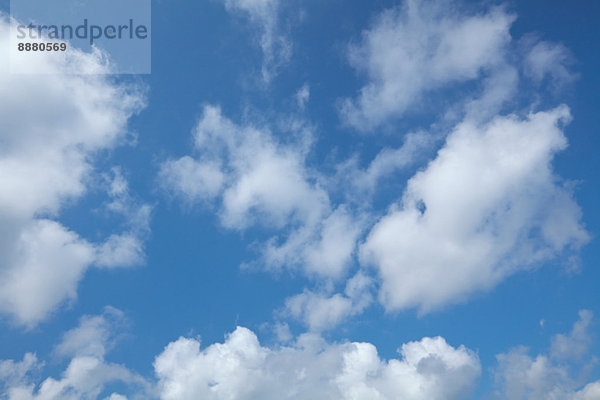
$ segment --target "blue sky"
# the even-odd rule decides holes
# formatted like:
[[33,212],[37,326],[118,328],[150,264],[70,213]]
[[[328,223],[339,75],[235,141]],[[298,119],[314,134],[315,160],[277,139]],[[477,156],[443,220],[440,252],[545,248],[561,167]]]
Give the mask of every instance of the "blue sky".
[[[597,133],[600,56],[597,51],[599,6],[594,2],[302,1],[256,0],[152,1],[152,74],[143,75],[69,75],[74,62],[107,68],[94,54],[72,52],[80,57],[32,66],[50,74],[11,74],[3,57],[0,80],[0,399],[29,399],[529,399],[600,400],[598,263],[600,139]],[[0,46],[8,53],[9,4],[2,0]]]

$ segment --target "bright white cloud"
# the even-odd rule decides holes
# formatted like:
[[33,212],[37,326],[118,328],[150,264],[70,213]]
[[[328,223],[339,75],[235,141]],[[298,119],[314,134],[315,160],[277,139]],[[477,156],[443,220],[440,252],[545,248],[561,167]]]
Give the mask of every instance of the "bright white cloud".
[[368,81],[355,99],[346,99],[340,111],[346,123],[360,130],[371,130],[390,118],[398,118],[423,100],[423,95],[455,83],[476,79],[487,69],[502,62],[506,45],[510,42],[509,28],[515,18],[501,8],[494,8],[484,13],[468,15],[458,11],[456,5],[448,1],[425,2],[418,0],[406,0],[402,6],[384,11],[369,30],[365,31],[359,44],[350,47],[350,63],[358,70],[366,73]]
[[[556,335],[553,339],[550,355],[542,354],[532,357],[528,353],[528,349],[521,346],[497,357],[499,363],[495,377],[500,389],[498,393],[502,398],[509,400],[545,400],[549,399],[562,400],[586,400],[597,399],[600,394],[600,381],[589,383],[583,386],[582,381],[585,377],[585,363],[596,362],[588,357],[584,360],[580,359],[583,353],[589,350],[591,343],[588,329],[592,316],[590,311],[583,310],[579,313],[580,319],[576,322],[570,335]],[[584,365],[564,362],[576,355],[575,361],[579,362],[584,361]],[[575,347],[571,349],[561,348],[566,341]],[[560,349],[557,353],[557,342]],[[564,351],[570,354],[565,357]]]
[[580,222],[580,211],[570,192],[552,172],[551,162],[555,153],[565,148],[567,143],[560,127],[570,119],[568,107],[562,106],[550,111],[532,114],[524,119],[515,116],[499,117],[482,126],[466,121],[456,127],[435,159],[423,170],[410,179],[400,204],[395,205],[373,228],[361,249],[361,261],[377,268],[382,279],[380,300],[389,310],[417,307],[423,312],[463,299],[473,292],[490,288],[510,274],[554,257],[566,248],[576,248],[587,241],[588,235]]
[[280,5],[279,0],[224,0],[226,9],[231,12],[241,12],[248,16],[251,22],[259,28],[260,34],[259,42],[263,55],[263,63],[261,71],[262,78],[264,82],[269,83],[279,68],[289,60],[291,53],[292,45],[286,36],[280,32],[278,17]]
[[[133,398],[148,398],[150,386],[142,377],[123,366],[105,361],[104,356],[113,343],[116,325],[123,323],[123,313],[108,306],[103,314],[95,316],[84,316],[81,320],[79,326],[65,333],[63,340],[56,348],[57,355],[71,358],[60,379],[49,377],[38,385],[34,381],[32,371],[41,369],[43,364],[37,361],[36,356],[30,353],[26,354],[21,362],[16,363],[10,360],[0,361],[0,385],[3,389],[0,395],[8,400],[69,400],[96,399],[104,393],[108,384],[118,382],[138,394]],[[127,398],[113,392],[107,400],[121,400]]]
[[[267,131],[248,126],[239,126],[222,115],[219,108],[207,106],[194,132],[195,146],[198,153],[197,161],[208,169],[219,164],[225,181],[222,194],[223,204],[221,219],[225,226],[236,229],[243,229],[256,222],[256,215],[260,216],[263,224],[278,227],[286,225],[290,220],[305,221],[309,223],[319,220],[329,207],[327,194],[315,183],[310,183],[310,177],[304,166],[305,153],[294,146],[287,146],[280,143]],[[206,187],[204,179],[199,182],[202,187]],[[180,171],[181,177],[191,178]]]
[[[126,128],[129,117],[144,106],[143,96],[138,89],[117,84],[104,75],[82,75],[68,74],[84,65],[89,70],[99,71],[106,67],[98,54],[84,54],[71,49],[66,58],[43,57],[31,67],[45,74],[8,74],[7,58],[3,58],[0,67],[0,120],[2,124],[0,135],[2,146],[0,150],[0,312],[11,315],[18,323],[32,325],[44,318],[66,299],[75,299],[78,282],[87,268],[96,262],[106,265],[126,265],[140,259],[141,243],[132,232],[126,232],[121,244],[116,238],[104,244],[92,244],[55,220],[62,208],[85,193],[93,170],[92,160],[97,152],[114,147],[123,142],[127,134]],[[0,15],[0,51],[9,52],[9,24],[4,15]]]
[[[185,156],[177,160],[169,160],[162,165],[159,177],[163,186],[189,203],[218,201],[220,221],[226,227],[239,230],[258,225],[268,229],[279,229],[281,233],[263,245],[261,262],[269,268],[275,268],[300,266],[309,274],[335,278],[343,274],[351,262],[358,236],[362,229],[362,222],[343,206],[332,209],[328,194],[320,185],[316,175],[306,167],[306,138],[304,133],[300,133],[300,138],[289,143],[283,143],[275,138],[267,128],[259,129],[249,125],[241,126],[224,117],[218,107],[207,106],[194,132],[196,158]],[[291,137],[299,134],[293,131]]]
[[222,343],[213,344],[202,350],[196,339],[181,338],[169,344],[156,359],[154,365],[159,381],[160,396],[162,400],[210,399],[308,399],[338,400],[343,399],[364,400],[407,399],[449,400],[462,398],[468,394],[480,372],[479,360],[475,354],[462,346],[455,348],[449,346],[442,337],[424,339],[402,345],[400,352],[401,358],[386,361],[380,359],[374,346],[369,343],[328,344],[316,335],[302,335],[292,347],[269,348],[261,346],[252,331],[239,327]]
[[[222,342],[202,348],[199,339],[181,338],[168,344],[156,358],[153,365],[157,379],[153,384],[124,366],[108,362],[104,359],[121,333],[120,328],[126,321],[122,312],[107,306],[101,315],[84,316],[77,327],[65,333],[53,354],[70,359],[60,379],[47,378],[37,385],[36,380],[44,366],[33,353],[27,353],[22,361],[0,360],[0,397],[10,400],[98,399],[110,400],[159,398],[163,400],[211,399],[256,399],[393,400],[456,400],[468,398],[482,372],[477,354],[463,346],[453,348],[441,337],[429,337],[403,344],[398,348],[399,358],[386,360],[380,358],[374,345],[360,342],[329,343],[316,333],[306,333],[292,340],[285,326],[286,345],[262,346],[252,331],[240,326]],[[490,396],[510,400],[596,400],[600,391],[600,381],[585,383],[588,373],[597,360],[589,354],[592,313],[584,309],[569,335],[555,335],[549,353],[530,357],[527,348],[520,346],[497,356],[498,365],[493,371],[497,389]],[[577,357],[566,358],[554,353],[555,341],[562,341],[566,336],[575,347]],[[352,297],[354,290],[364,286],[364,276],[347,286],[345,295]],[[115,382],[126,395],[110,392]],[[579,357],[582,348],[585,357]]]

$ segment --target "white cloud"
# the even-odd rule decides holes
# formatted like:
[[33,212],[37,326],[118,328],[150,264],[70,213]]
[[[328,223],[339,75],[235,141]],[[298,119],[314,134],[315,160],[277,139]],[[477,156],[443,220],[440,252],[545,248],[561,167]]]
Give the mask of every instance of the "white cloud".
[[579,315],[580,319],[575,323],[572,330],[569,335],[559,334],[553,337],[550,352],[553,358],[560,360],[574,360],[576,361],[582,358],[591,345],[592,338],[590,336],[588,330],[594,314],[588,310],[580,310]]
[[[380,359],[374,344],[362,342],[329,343],[316,333],[306,333],[292,340],[287,326],[282,325],[288,345],[262,346],[252,331],[240,326],[222,342],[202,348],[199,339],[181,338],[168,344],[156,358],[153,365],[157,380],[153,384],[124,366],[108,362],[104,359],[120,334],[120,328],[126,321],[122,312],[107,306],[101,315],[82,317],[77,327],[65,333],[53,353],[70,359],[60,379],[48,378],[37,384],[39,373],[44,366],[33,353],[27,353],[22,361],[0,360],[0,397],[12,400],[96,399],[101,397],[108,400],[160,398],[164,400],[210,399],[269,399],[310,400],[314,399],[391,400],[455,400],[468,398],[482,372],[477,354],[463,346],[453,348],[441,337],[427,337],[400,345],[399,358]],[[596,400],[600,391],[600,381],[585,382],[597,359],[589,354],[592,312],[583,310],[569,335],[555,335],[549,353],[530,357],[527,348],[520,346],[497,356],[498,365],[493,371],[497,389],[489,397],[510,400]],[[584,357],[565,357],[554,352],[554,343],[567,336],[576,349],[583,349]],[[347,286],[345,295],[352,297],[353,291],[364,286],[364,276]],[[126,395],[111,392],[115,382]]]
[[524,71],[526,75],[538,83],[542,82],[546,77],[550,78],[552,84],[555,88],[570,83],[575,79],[576,75],[569,71],[569,66],[573,61],[572,56],[567,48],[561,44],[543,41],[535,42],[536,41],[526,40],[530,46],[524,60]]
[[[371,129],[390,119],[402,116],[427,96],[471,80],[475,89],[456,101],[431,129],[438,134],[419,131],[407,134],[401,147],[384,147],[365,168],[360,165],[358,155],[338,165],[336,174],[328,177],[307,168],[308,136],[273,134],[267,128],[235,123],[224,116],[218,107],[206,106],[195,131],[195,155],[165,162],[160,177],[167,188],[186,202],[217,204],[222,226],[240,230],[256,226],[279,230],[277,234],[258,245],[262,256],[256,263],[268,269],[301,268],[307,275],[326,280],[341,279],[355,260],[356,243],[369,222],[370,201],[384,179],[396,183],[401,171],[416,163],[446,133],[444,126],[456,125],[436,160],[410,180],[402,199],[373,228],[360,253],[360,264],[377,266],[381,280],[380,301],[389,309],[417,307],[421,312],[465,299],[474,292],[489,289],[517,270],[534,267],[586,242],[588,236],[580,222],[580,212],[567,185],[552,173],[550,163],[554,154],[567,146],[559,125],[570,120],[568,108],[560,107],[545,113],[533,113],[527,118],[499,115],[520,90],[519,69],[531,64],[517,57],[542,58],[544,48],[559,55],[559,45],[534,43],[518,55],[511,46],[510,26],[516,17],[502,7],[488,8],[474,14],[444,0],[429,2],[407,0],[404,5],[383,12],[350,50],[351,63],[370,78],[356,99],[346,99],[341,113],[358,129]],[[296,297],[297,310],[304,310],[306,304],[318,302],[324,316],[310,322],[312,314],[301,311],[291,313],[312,327],[330,325],[322,321],[339,321],[356,311],[346,295],[309,291]],[[275,5],[269,1],[232,1],[227,7],[243,10],[258,19],[271,15]],[[295,94],[301,108],[310,94],[307,84]],[[564,64],[562,57],[549,56],[548,60]],[[346,204],[335,203],[340,196]]]
[[127,400],[127,397],[124,396],[116,393],[112,393],[109,397],[106,398],[106,400]]
[[526,398],[531,400],[552,398],[553,399],[567,399],[567,392],[571,390],[569,380],[566,371],[560,367],[553,364],[546,356],[540,355],[534,358],[528,356],[526,348],[521,347],[512,350],[508,353],[497,356],[499,364],[499,371],[496,378],[502,380],[503,386],[503,392],[506,399],[522,399]]
[[31,353],[26,353],[24,356],[22,361],[6,360],[0,360],[0,382],[6,387],[10,387],[16,385],[24,381],[27,375],[31,371],[36,370],[42,367],[42,363],[39,363],[35,354]]
[[[495,374],[496,381],[500,388],[498,394],[501,398],[509,400],[543,400],[549,399],[562,400],[586,400],[597,399],[600,394],[600,381],[589,383],[582,388],[582,379],[585,379],[585,371],[587,367],[565,362],[575,354],[577,358],[571,360],[580,362],[584,352],[588,351],[591,344],[588,329],[592,316],[591,312],[584,310],[579,313],[580,319],[576,322],[570,335],[556,335],[553,339],[550,355],[542,354],[532,357],[528,353],[528,349],[522,346],[497,356],[499,364]],[[566,338],[573,347],[574,354],[569,349],[561,348]],[[594,363],[594,359],[586,358],[585,362]],[[560,351],[556,351],[557,342],[559,342]],[[565,357],[564,351],[569,352],[568,357]]]
[[307,82],[296,92],[295,96],[297,103],[297,104],[300,109],[304,109],[310,98],[310,87]]
[[112,176],[104,173],[104,178],[108,185],[108,193],[112,200],[106,205],[107,211],[125,217],[127,229],[124,233],[110,235],[102,244],[96,246],[95,266],[113,268],[114,267],[138,265],[143,263],[145,258],[144,241],[150,230],[150,223],[152,207],[147,204],[142,204],[130,194],[127,181],[123,176],[120,168],[116,167],[111,170]]
[[97,399],[107,383],[118,382],[139,386],[144,385],[144,380],[124,367],[118,364],[106,363],[102,360],[94,357],[81,356],[73,358],[60,379],[48,378],[41,383],[38,389],[32,384],[22,384],[9,387],[5,394],[8,400],[68,400]]
[[338,293],[330,296],[305,290],[302,294],[296,295],[291,297],[286,300],[286,310],[289,314],[298,319],[302,319],[311,331],[320,331],[334,327],[340,323],[344,318],[362,311],[363,310],[353,307],[352,300]]
[[211,199],[217,196],[223,187],[224,175],[218,163],[208,161],[200,163],[187,155],[177,160],[171,160],[166,162],[162,165],[159,179],[177,195],[183,199],[188,203],[193,203],[200,200],[207,199]]
[[[218,165],[221,173],[225,176],[222,188],[223,205],[221,220],[225,226],[236,229],[243,229],[256,222],[254,214],[261,215],[263,224],[282,228],[289,220],[304,221],[308,223],[319,220],[329,206],[327,194],[314,183],[309,182],[310,177],[304,167],[305,154],[294,146],[287,146],[277,142],[268,130],[263,130],[248,126],[239,126],[222,115],[218,107],[206,106],[194,133],[195,145],[197,153],[197,168],[201,165],[211,169]],[[206,187],[205,179],[200,179],[195,190],[204,195],[215,193],[212,187]],[[187,168],[178,170],[179,177],[192,180],[198,174],[186,174]],[[208,193],[204,194],[200,188],[208,188]]]
[[295,267],[300,266],[309,274],[335,278],[340,277],[351,263],[356,241],[362,229],[362,222],[356,218],[343,206],[332,209],[327,192],[319,184],[318,176],[306,167],[307,140],[304,133],[292,132],[290,143],[282,143],[266,128],[259,129],[249,125],[239,125],[224,117],[218,107],[206,106],[194,132],[196,158],[185,156],[177,160],[169,160],[162,165],[159,177],[164,187],[187,202],[218,202],[220,222],[227,228],[241,230],[254,226],[261,226],[267,229],[278,229],[281,234],[272,238],[263,245],[261,262],[268,268]]
[[371,279],[360,272],[347,282],[344,294],[336,293],[330,296],[327,292],[321,293],[316,293],[307,289],[303,293],[288,298],[285,303],[285,313],[290,315],[295,318],[302,320],[305,325],[312,331],[321,331],[333,328],[339,324],[345,319],[350,316],[362,313],[372,302],[371,287],[373,283]]
[[513,100],[519,91],[519,76],[518,69],[512,65],[502,64],[492,70],[489,75],[481,83],[481,93],[473,97],[468,97],[464,102],[460,102],[453,109],[459,109],[458,115],[465,114],[467,119],[483,122],[488,121],[498,115],[506,104]]
[[462,398],[468,394],[480,372],[479,360],[475,354],[462,346],[455,348],[448,345],[442,337],[425,338],[418,342],[403,344],[400,351],[401,359],[381,360],[375,347],[369,343],[326,344],[320,337],[313,335],[302,335],[292,347],[270,348],[261,346],[253,332],[245,328],[238,327],[224,342],[211,345],[204,349],[200,349],[200,344],[196,339],[181,338],[169,344],[156,359],[154,365],[159,381],[160,396],[163,400],[210,399],[296,399],[324,399],[383,400],[388,399],[449,400]]
[[498,117],[482,126],[466,121],[456,127],[435,159],[423,170],[410,179],[400,204],[394,206],[373,228],[361,249],[361,261],[377,267],[382,280],[380,300],[389,310],[417,307],[423,312],[463,299],[473,292],[491,288],[510,274],[554,257],[567,248],[576,248],[587,241],[588,235],[580,223],[580,211],[570,192],[552,172],[551,162],[555,153],[568,145],[560,126],[570,120],[568,107],[562,106],[550,111],[531,114],[525,120],[516,116]]
[[[138,88],[118,84],[104,75],[78,75],[68,73],[80,69],[82,63],[90,70],[101,70],[105,67],[97,54],[83,54],[71,49],[67,58],[42,58],[31,67],[44,74],[9,74],[6,57],[0,63],[0,112],[2,148],[0,152],[0,312],[12,316],[16,322],[30,326],[44,318],[65,300],[75,298],[78,281],[90,265],[111,258],[110,264],[124,265],[137,259],[141,250],[139,242],[127,250],[109,241],[106,245],[90,243],[71,230],[54,220],[65,206],[85,194],[93,169],[92,160],[100,150],[110,149],[123,142],[127,135],[126,127],[129,117],[144,106],[144,99]],[[9,49],[9,24],[4,15],[0,15],[0,50],[7,53]],[[12,65],[18,70],[27,65]],[[23,57],[14,62],[23,62]]]
[[[72,299],[76,297],[77,284],[88,267],[94,260],[94,247],[55,221],[46,220],[33,220],[26,223],[20,223],[15,232],[8,232],[11,236],[18,235],[10,252],[1,255],[3,267],[0,277],[0,310],[14,315],[19,322],[30,325],[40,320],[67,298]],[[9,235],[3,235],[4,241]]]
[[81,318],[78,326],[68,331],[64,334],[61,342],[55,347],[55,353],[61,356],[66,357],[87,356],[99,358],[103,358],[108,351],[114,346],[116,340],[115,335],[121,326],[126,322],[125,317],[123,312],[113,307],[106,306],[102,315],[86,315]]
[[[144,398],[148,398],[150,386],[142,377],[123,366],[105,361],[104,356],[111,346],[115,332],[115,324],[122,324],[123,316],[121,312],[113,308],[107,307],[102,315],[94,316],[84,316],[81,320],[79,326],[65,333],[63,340],[56,348],[56,353],[71,358],[60,379],[49,377],[38,385],[33,380],[31,371],[42,367],[35,356],[29,353],[25,355],[23,361],[16,363],[10,360],[0,362],[0,382],[4,387],[0,395],[9,400],[69,400],[96,399],[105,391],[108,384],[118,382]],[[124,399],[124,396],[113,393],[108,399],[113,400]],[[6,378],[7,374],[12,374],[11,380]]]
[[360,130],[370,130],[391,118],[399,117],[423,100],[422,96],[432,91],[457,83],[479,78],[485,70],[502,62],[506,45],[510,42],[509,28],[515,18],[500,8],[494,8],[484,13],[468,15],[458,11],[456,4],[446,1],[423,2],[419,0],[407,0],[402,6],[384,11],[369,30],[365,31],[359,44],[350,47],[350,62],[357,70],[366,72],[368,81],[356,99],[346,99],[341,109],[341,113],[346,123]]
[[571,400],[596,400],[600,398],[600,381],[599,381],[588,384],[585,387],[574,394]]
[[292,45],[286,36],[280,32],[278,16],[280,5],[279,0],[224,0],[226,9],[231,12],[241,12],[248,16],[251,22],[257,26],[260,31],[260,45],[263,55],[263,63],[261,71],[262,78],[264,82],[269,83],[280,67],[288,61],[291,55]]
[[115,234],[111,235],[101,244],[97,246],[94,261],[96,266],[101,267],[117,267],[139,265],[143,263],[145,255],[143,241],[136,235],[128,233],[124,234]]
[[150,216],[152,208],[147,204],[140,204],[139,200],[133,197],[130,192],[128,181],[122,174],[121,168],[117,167],[113,167],[110,174],[102,174],[107,188],[107,192],[110,197],[110,201],[106,205],[107,210],[111,212],[125,217],[127,226],[130,232],[140,235],[150,230]]
[[263,252],[263,260],[269,266],[292,265],[303,265],[305,272],[311,275],[327,278],[339,278],[344,274],[352,261],[357,240],[365,223],[351,214],[346,207],[340,206],[324,219],[315,224],[308,224],[292,232],[283,244],[277,244],[275,238],[267,243]]
[[364,195],[370,196],[379,189],[381,181],[387,178],[391,181],[397,172],[401,171],[413,165],[419,158],[424,156],[424,153],[432,148],[436,141],[434,135],[423,131],[419,131],[405,134],[402,146],[395,148],[385,147],[372,159],[366,168],[361,168],[358,164],[357,157],[353,157],[337,166],[338,179],[345,190],[349,201],[364,201]]

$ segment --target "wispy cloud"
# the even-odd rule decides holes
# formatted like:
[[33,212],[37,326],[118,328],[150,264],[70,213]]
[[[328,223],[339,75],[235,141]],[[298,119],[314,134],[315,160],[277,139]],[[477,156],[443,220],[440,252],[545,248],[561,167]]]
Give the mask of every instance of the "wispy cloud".
[[259,30],[258,40],[263,56],[263,63],[261,69],[261,75],[263,82],[268,84],[278,72],[279,68],[288,62],[290,58],[292,50],[292,45],[290,40],[282,33],[279,20],[280,4],[280,0],[224,0],[225,6],[228,11],[236,13],[241,13],[247,16],[252,24]]

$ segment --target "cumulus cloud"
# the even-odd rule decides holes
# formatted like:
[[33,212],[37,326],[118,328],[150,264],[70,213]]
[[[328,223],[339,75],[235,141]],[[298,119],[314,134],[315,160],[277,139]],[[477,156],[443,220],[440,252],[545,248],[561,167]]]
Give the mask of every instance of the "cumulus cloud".
[[[549,354],[539,354],[535,357],[531,357],[527,348],[522,346],[513,349],[507,353],[498,355],[498,367],[495,373],[496,382],[500,388],[496,394],[502,399],[513,400],[527,399],[532,400],[552,399],[561,400],[585,400],[596,399],[600,393],[600,381],[584,384],[586,364],[582,367],[577,363],[570,363],[565,361],[583,361],[589,365],[597,361],[593,359],[580,360],[583,353],[589,350],[591,343],[588,327],[592,318],[592,312],[585,310],[579,312],[580,319],[575,324],[570,335],[556,335],[552,341],[552,346]],[[574,346],[572,349],[562,348],[565,341]],[[564,357],[566,351],[569,357]],[[571,359],[574,354],[577,359]]]
[[456,5],[447,1],[424,2],[419,0],[408,0],[401,6],[387,10],[380,15],[370,29],[365,31],[360,42],[350,47],[349,60],[354,67],[367,75],[368,81],[355,99],[346,99],[342,104],[341,113],[346,123],[360,130],[370,130],[391,118],[398,118],[422,101],[424,95],[450,85],[479,78],[488,69],[502,63],[506,45],[510,42],[509,28],[515,18],[500,7],[476,14],[467,14],[458,10]]
[[[441,337],[426,337],[400,345],[398,358],[381,359],[374,344],[363,342],[329,343],[317,333],[305,333],[293,339],[284,325],[286,345],[277,344],[270,347],[261,345],[256,335],[248,329],[239,326],[221,343],[215,343],[203,348],[199,339],[181,337],[167,345],[154,361],[156,381],[150,382],[124,366],[106,361],[106,357],[115,344],[126,321],[123,312],[107,306],[102,314],[82,316],[77,327],[65,333],[53,353],[69,361],[59,380],[51,377],[36,383],[44,365],[33,353],[27,353],[21,361],[0,360],[0,397],[9,400],[106,399],[110,400],[159,398],[163,400],[210,399],[302,399],[404,400],[456,400],[469,398],[481,373],[481,366],[477,354],[463,346],[453,347]],[[583,309],[570,334],[553,336],[549,352],[530,357],[528,348],[520,346],[497,356],[498,364],[493,370],[497,390],[488,394],[493,398],[512,400],[596,400],[600,391],[600,381],[585,382],[597,358],[590,356],[592,313]],[[556,342],[563,342],[566,337],[575,348],[574,358],[555,352]],[[362,290],[364,276],[347,286],[345,296],[353,297],[353,290]],[[123,394],[112,392],[115,382]]]
[[370,278],[361,273],[358,273],[346,283],[346,287],[343,294],[337,293],[331,295],[326,292],[315,292],[307,290],[300,294],[288,298],[285,303],[285,313],[295,318],[300,320],[312,331],[321,331],[334,328],[346,318],[350,316],[360,314],[371,304],[372,300],[371,290],[373,283]]
[[462,346],[453,349],[442,337],[428,338],[402,345],[399,359],[381,360],[374,345],[367,343],[328,344],[316,335],[303,335],[290,347],[270,348],[261,346],[255,334],[246,328],[239,327],[222,343],[216,343],[202,349],[198,340],[183,337],[169,344],[154,362],[155,371],[159,380],[160,399],[237,399],[329,399],[378,400],[393,399],[459,399],[468,394],[480,372],[479,360],[474,353]]
[[[49,377],[39,384],[35,384],[33,371],[42,369],[43,363],[39,362],[34,354],[28,352],[20,363],[9,360],[0,361],[0,395],[8,400],[66,400],[97,399],[107,391],[107,385],[117,382],[127,388],[131,388],[135,398],[147,398],[151,387],[145,379],[123,366],[105,361],[105,355],[112,346],[116,327],[123,322],[124,317],[121,311],[107,306],[103,314],[95,316],[84,316],[80,321],[79,326],[65,333],[63,340],[56,348],[55,352],[62,357],[69,357],[70,360],[60,379]],[[105,399],[114,400],[126,399],[126,397],[117,393],[112,393]]]
[[[5,58],[0,66],[0,90],[3,94],[0,104],[0,138],[2,145],[0,152],[0,312],[11,315],[17,323],[32,325],[44,318],[66,299],[75,299],[78,282],[88,267],[96,263],[110,265],[125,265],[138,260],[141,249],[139,241],[134,243],[134,236],[129,235],[129,248],[125,248],[114,239],[104,244],[89,243],[75,232],[59,223],[56,218],[65,205],[86,194],[93,168],[92,160],[99,151],[112,148],[123,142],[127,134],[126,128],[129,117],[144,106],[144,98],[138,88],[122,85],[103,75],[73,75],[71,71],[79,71],[82,63],[90,67],[105,68],[96,54],[86,54],[71,50],[68,57],[42,57],[34,66],[36,71],[44,74],[9,74]],[[7,53],[9,49],[9,23],[2,14],[0,20],[0,49]],[[24,62],[24,58],[17,58],[15,63]],[[13,65],[18,71],[21,65]]]
[[241,230],[254,226],[261,226],[267,229],[279,229],[282,234],[271,238],[262,248],[262,263],[269,268],[279,268],[283,266],[302,266],[307,273],[337,278],[342,275],[351,261],[357,238],[362,228],[360,221],[343,206],[333,209],[326,191],[322,188],[316,175],[306,167],[306,140],[303,133],[300,139],[287,143],[280,141],[266,128],[259,129],[250,125],[239,125],[223,116],[219,107],[207,106],[194,131],[196,157],[186,156],[163,163],[159,177],[164,187],[188,203],[218,203],[220,222],[227,228]]
[[533,113],[525,118],[515,116],[497,117],[487,124],[479,125],[466,120],[455,128],[433,161],[409,180],[401,202],[397,204],[373,227],[361,249],[362,263],[376,266],[382,280],[380,299],[387,309],[418,307],[422,313],[449,303],[462,300],[475,291],[489,289],[511,274],[557,256],[566,249],[576,248],[588,240],[588,236],[580,221],[581,212],[572,197],[571,191],[553,174],[551,162],[554,155],[568,145],[561,126],[570,120],[570,113],[565,105],[549,111]]
[[261,75],[264,82],[269,83],[280,67],[288,61],[291,55],[292,46],[289,40],[280,30],[278,17],[280,5],[279,0],[224,0],[225,8],[231,12],[239,12],[245,14],[255,26],[259,28],[260,34],[259,42],[263,55],[263,63],[261,71]]

